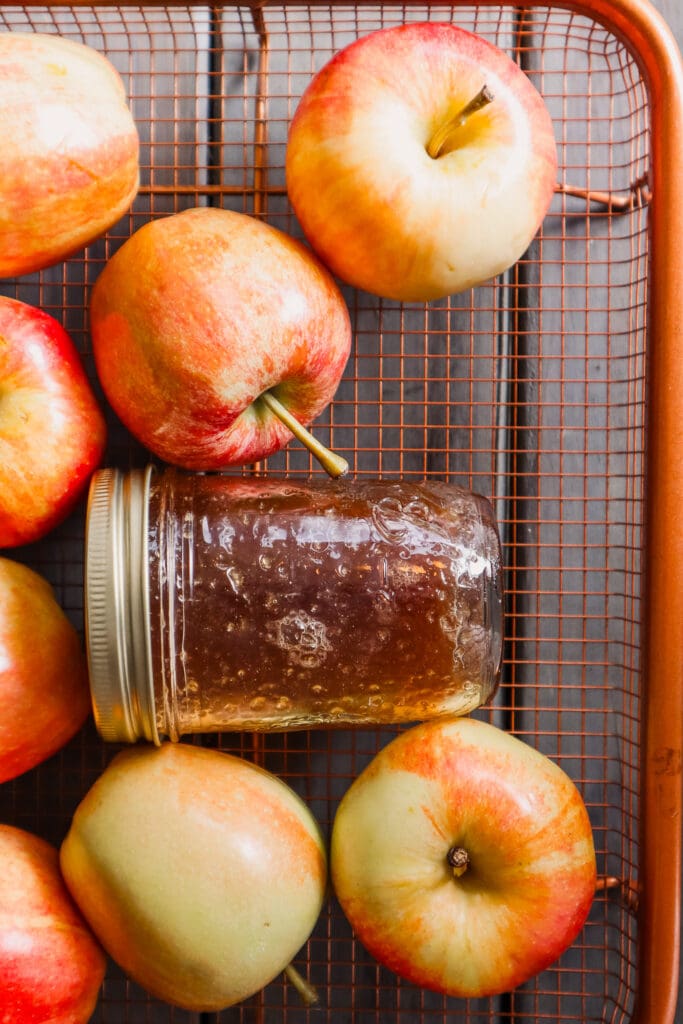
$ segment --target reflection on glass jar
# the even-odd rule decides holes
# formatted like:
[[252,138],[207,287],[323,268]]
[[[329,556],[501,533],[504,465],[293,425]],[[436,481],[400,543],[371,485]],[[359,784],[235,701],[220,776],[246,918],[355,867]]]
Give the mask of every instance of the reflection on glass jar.
[[191,474],[172,470],[143,472],[100,471],[93,481],[89,505],[86,572],[88,649],[96,719],[103,737],[118,740],[177,738],[183,734],[227,730],[270,730],[405,722],[472,711],[490,698],[497,684],[501,656],[502,578],[500,544],[490,504],[482,497],[440,482],[377,481],[302,481]]

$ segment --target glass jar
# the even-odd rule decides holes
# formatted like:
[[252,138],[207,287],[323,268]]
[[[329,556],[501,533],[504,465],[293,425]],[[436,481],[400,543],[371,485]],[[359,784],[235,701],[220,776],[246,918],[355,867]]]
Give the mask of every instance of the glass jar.
[[117,741],[177,739],[183,734],[215,731],[270,730],[395,723],[470,712],[492,696],[498,681],[502,643],[502,577],[500,543],[489,501],[451,484],[396,481],[303,481],[148,470],[126,474],[108,468],[96,474],[91,485],[86,540],[86,633],[95,718],[102,737]]

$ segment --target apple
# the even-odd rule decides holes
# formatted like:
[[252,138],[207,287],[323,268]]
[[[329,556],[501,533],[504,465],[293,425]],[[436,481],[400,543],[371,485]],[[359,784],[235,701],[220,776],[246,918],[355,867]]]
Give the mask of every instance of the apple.
[[552,122],[541,95],[515,62],[487,40],[450,24],[428,22],[379,30],[355,41],[335,55],[312,79],[299,102],[290,126],[286,156],[286,182],[290,200],[308,241],[321,259],[341,280],[388,299],[427,301],[468,289],[497,275],[519,259],[538,230],[551,202],[558,168]]
[[283,781],[251,763],[219,751],[186,744],[168,744],[128,748],[115,757],[79,805],[61,849],[61,866],[67,885],[101,943],[123,970],[153,995],[173,1005],[196,1011],[217,1011],[253,995],[285,968],[310,935],[319,915],[326,889],[327,863],[320,831],[308,808]]
[[3,710],[0,720],[0,782],[17,777],[45,760],[68,742],[82,726],[91,709],[85,658],[77,632],[59,605],[47,580],[23,564],[0,557],[0,699]]
[[596,866],[591,827],[585,806],[573,782],[554,762],[510,734],[475,719],[438,720],[411,728],[384,747],[348,789],[339,806],[333,825],[330,861],[332,879],[338,899],[360,942],[379,962],[420,987],[459,997],[482,997],[509,991],[547,967],[571,944],[584,924],[595,892]]
[[32,306],[0,295],[0,548],[30,543],[42,537],[68,515],[84,490],[91,474],[101,460],[106,440],[105,421],[89,384],[76,349],[70,337],[54,318]]
[[117,414],[133,435],[162,460],[191,469],[212,470],[263,459],[290,441],[292,422],[286,427],[272,408],[275,403],[305,426],[331,401],[347,361],[351,342],[350,320],[342,296],[330,275],[302,244],[255,218],[223,209],[197,208],[144,224],[112,257],[96,282],[89,308],[95,362],[103,389]]
[[84,45],[52,34],[12,32],[0,33],[0,135],[4,141],[0,151],[0,278],[31,273],[56,263],[94,240],[112,226],[130,206],[139,188],[138,135],[118,72],[103,55]]
[[0,1009],[0,1021],[16,1024],[87,1024],[95,1007],[106,966],[105,956],[73,902],[64,884],[59,867],[58,851],[42,838],[8,825],[0,825]]

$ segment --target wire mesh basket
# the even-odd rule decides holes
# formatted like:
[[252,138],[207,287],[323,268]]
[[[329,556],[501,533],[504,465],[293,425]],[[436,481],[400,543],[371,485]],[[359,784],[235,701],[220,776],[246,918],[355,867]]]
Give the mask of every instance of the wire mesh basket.
[[[646,1022],[664,1024],[673,1018],[678,962],[683,574],[683,533],[678,522],[683,494],[683,459],[677,397],[683,392],[683,270],[677,260],[683,217],[675,191],[683,166],[680,59],[669,32],[645,0],[580,0],[565,4],[408,4],[201,6],[7,6],[0,9],[0,29],[57,32],[105,52],[124,78],[142,141],[142,185],[134,207],[108,235],[62,265],[1,285],[3,293],[41,307],[61,321],[77,343],[98,395],[88,336],[88,292],[109,256],[145,221],[195,205],[219,205],[255,215],[300,237],[283,182],[287,127],[310,76],[343,45],[379,27],[424,20],[449,21],[478,33],[512,54],[540,88],[553,118],[561,161],[556,197],[538,237],[515,268],[484,287],[431,304],[400,304],[344,289],[354,326],[354,350],[335,400],[316,425],[317,436],[347,457],[356,476],[435,478],[456,482],[490,496],[495,505],[505,552],[507,604],[503,680],[494,704],[478,714],[526,740],[557,761],[579,785],[593,823],[600,881],[588,924],[558,964],[513,993],[490,1000],[458,1001],[414,988],[380,967],[356,942],[332,896],[299,961],[320,994],[318,1006],[308,1009],[281,979],[247,1002],[217,1015],[185,1013],[155,1002],[110,965],[93,1021],[103,1024],[220,1021],[461,1022]],[[301,794],[328,833],[337,803],[353,779],[391,736],[391,730],[345,730],[196,739],[251,758],[284,778]],[[76,805],[117,750],[99,740],[91,723],[58,756],[0,789],[0,818],[60,843]],[[11,553],[47,576],[76,627],[83,627],[83,507],[42,542]],[[107,463],[125,468],[149,461],[110,411]],[[247,472],[307,475],[321,472],[294,442],[285,451]]]

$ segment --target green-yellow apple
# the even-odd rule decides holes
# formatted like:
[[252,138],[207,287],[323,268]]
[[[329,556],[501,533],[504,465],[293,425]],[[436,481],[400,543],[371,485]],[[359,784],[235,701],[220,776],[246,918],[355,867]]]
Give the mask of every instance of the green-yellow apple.
[[90,698],[84,653],[77,632],[57,602],[53,590],[44,578],[23,564],[0,557],[0,701],[3,709],[0,718],[0,783],[16,777],[39,764],[64,746],[82,726],[90,710]]
[[53,317],[27,304],[0,295],[0,548],[36,541],[67,516],[83,492],[92,473],[101,460],[106,440],[105,421],[91,389],[77,351],[70,337]]
[[53,34],[12,32],[0,33],[0,176],[0,277],[24,275],[52,265],[93,241],[115,223],[130,206],[139,188],[138,135],[118,72],[103,55],[91,48]]
[[351,342],[350,319],[342,297],[331,276],[305,247],[282,232],[250,216],[215,208],[196,208],[146,224],[127,240],[105,267],[93,290],[90,313],[93,347],[98,374],[111,405],[134,436],[163,460],[186,468],[207,470],[259,460],[281,448],[293,435],[267,405],[269,396],[278,399],[301,424],[309,424],[332,399],[347,361]]
[[282,780],[248,762],[219,751],[170,742],[160,747],[135,747],[118,754],[79,805],[61,851],[61,865],[67,885],[105,949],[130,977],[167,1003],[198,1011],[216,1011],[254,994],[283,970],[308,938],[319,916],[326,888],[327,859],[318,826],[304,803]]
[[17,828],[0,824],[0,1008],[0,1021],[10,1024],[87,1024],[94,1010],[105,971],[105,956],[72,900],[61,877],[57,850],[43,839]]
[[586,808],[574,783],[553,761],[509,734],[475,719],[440,720],[411,728],[387,745],[355,780],[340,803],[333,827],[330,864],[335,891],[358,939],[378,961],[418,986],[460,997],[480,997],[509,991],[552,964],[577,936],[585,921],[595,893],[596,867],[591,827]]
[[558,170],[552,122],[541,95],[516,63],[487,40],[450,24],[428,22],[383,29],[363,37],[341,50],[315,75],[305,91],[291,122],[286,157],[286,181],[290,200],[308,240],[321,259],[344,281],[377,295],[400,300],[430,300],[465,290],[497,275],[519,259],[538,230],[551,202]]

